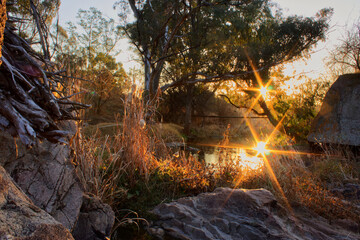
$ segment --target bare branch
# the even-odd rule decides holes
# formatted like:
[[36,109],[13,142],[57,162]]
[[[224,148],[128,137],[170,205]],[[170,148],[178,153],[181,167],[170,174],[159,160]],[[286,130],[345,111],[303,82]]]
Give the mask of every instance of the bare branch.
[[[249,109],[249,107],[247,106],[242,106],[234,104],[229,97],[223,94],[219,95],[227,99],[228,102],[235,107],[241,109]],[[261,113],[259,112],[253,108],[250,109],[250,110],[257,115],[262,116],[266,116],[266,113],[264,112]]]

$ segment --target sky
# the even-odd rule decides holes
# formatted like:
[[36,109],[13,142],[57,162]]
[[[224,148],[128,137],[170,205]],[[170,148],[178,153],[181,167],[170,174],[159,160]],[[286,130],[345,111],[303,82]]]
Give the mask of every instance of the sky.
[[[326,68],[324,63],[324,59],[335,46],[341,43],[341,39],[345,34],[345,29],[350,29],[356,21],[360,21],[360,0],[274,0],[273,2],[278,3],[279,7],[283,9],[284,15],[299,15],[307,17],[314,16],[320,9],[330,7],[335,10],[330,22],[330,29],[327,35],[327,41],[324,43],[319,43],[310,59],[302,60],[290,65],[285,69],[285,74],[291,75],[295,69],[296,74],[306,73],[309,77],[315,77],[326,72]],[[85,10],[94,7],[103,12],[104,16],[113,18],[116,21],[118,21],[116,10],[113,9],[113,5],[116,0],[62,0],[59,13],[60,24],[64,26],[67,21],[76,22],[76,14],[80,8]],[[125,38],[119,45],[122,50],[119,56],[117,57],[118,61],[122,62],[126,71],[132,68],[137,68],[141,66],[134,59],[135,54],[128,50],[130,45]]]

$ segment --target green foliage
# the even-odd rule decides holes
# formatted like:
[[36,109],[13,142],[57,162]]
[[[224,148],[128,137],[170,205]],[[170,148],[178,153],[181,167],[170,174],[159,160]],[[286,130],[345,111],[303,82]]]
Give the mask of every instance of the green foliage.
[[[296,141],[306,142],[307,136],[310,130],[312,121],[315,117],[320,108],[323,99],[330,85],[328,81],[317,80],[313,80],[307,79],[302,85],[297,88],[298,92],[290,94],[278,89],[274,98],[272,102],[274,109],[278,115],[278,119],[281,119],[285,114],[285,118],[283,124],[286,129],[289,136],[294,137]],[[293,87],[295,90],[296,88],[294,85]]]
[[318,40],[323,40],[328,26],[327,22],[332,11],[324,8],[315,18],[306,18],[295,16],[284,18],[278,8],[275,16],[272,9],[274,6],[268,1],[263,0],[251,1],[206,1],[190,1],[187,5],[180,1],[166,1],[159,0],[150,2],[144,2],[138,13],[142,18],[135,23],[127,25],[127,30],[131,39],[140,49],[142,55],[145,49],[150,49],[151,60],[155,61],[162,57],[162,44],[172,33],[177,35],[170,43],[172,53],[168,53],[166,59],[167,63],[166,80],[179,80],[183,82],[205,76],[224,75],[232,72],[235,76],[226,78],[251,81],[255,80],[253,74],[246,74],[247,71],[251,71],[248,55],[266,82],[270,68],[285,61],[289,61],[304,55]]
[[57,60],[67,72],[70,76],[89,79],[81,84],[81,88],[86,92],[85,101],[93,106],[91,112],[99,114],[110,99],[120,95],[123,91],[129,87],[126,81],[127,75],[124,70],[122,64],[117,62],[115,57],[118,53],[117,47],[120,39],[122,38],[122,32],[120,28],[116,26],[114,20],[105,18],[100,11],[94,8],[87,10],[79,10],[77,18],[78,18],[77,24],[69,23],[66,29],[58,28],[59,36],[59,43],[57,46]]
[[[125,28],[130,38],[139,51],[145,66],[145,85],[150,94],[154,94],[159,86],[164,90],[182,85],[187,85],[187,92],[183,101],[186,102],[185,131],[189,130],[191,107],[193,95],[191,86],[197,83],[220,82],[231,80],[242,86],[249,88],[258,88],[270,81],[270,73],[274,66],[306,56],[318,41],[325,39],[329,19],[332,13],[332,9],[322,9],[316,16],[309,18],[296,16],[284,17],[281,13],[271,2],[266,0],[246,1],[221,1],[217,0],[205,1],[169,1],[158,0],[154,1],[129,1],[136,18],[134,23],[128,24]],[[263,109],[272,124],[277,126],[276,114],[268,110],[265,102],[259,105]],[[253,91],[245,93],[252,99],[259,95]],[[257,72],[258,78],[253,73]]]

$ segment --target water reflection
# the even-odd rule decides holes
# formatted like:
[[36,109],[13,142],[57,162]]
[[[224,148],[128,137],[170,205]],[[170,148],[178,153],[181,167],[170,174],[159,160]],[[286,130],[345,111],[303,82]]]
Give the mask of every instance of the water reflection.
[[198,148],[202,150],[194,156],[200,161],[204,161],[207,164],[217,164],[221,161],[236,161],[239,165],[245,169],[250,170],[255,170],[261,168],[264,164],[263,159],[260,155],[256,156],[256,151],[249,148],[227,148],[225,149],[221,147],[212,147],[208,146],[196,145],[197,149]]

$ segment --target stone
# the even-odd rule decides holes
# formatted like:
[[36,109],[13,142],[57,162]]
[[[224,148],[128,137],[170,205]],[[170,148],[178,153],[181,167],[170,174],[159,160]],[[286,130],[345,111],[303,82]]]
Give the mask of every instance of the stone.
[[[44,210],[48,213],[75,235],[80,236],[75,239],[104,239],[109,235],[115,219],[114,213],[109,205],[102,203],[100,199],[86,195],[71,161],[73,157],[71,148],[65,144],[55,144],[45,140],[34,145],[31,149],[27,149],[22,143],[6,133],[0,133],[0,166],[3,166],[22,190],[36,206]],[[76,127],[74,122],[69,121],[61,123],[61,129],[70,133],[69,138],[73,137],[76,132]]]
[[360,186],[359,184],[347,183],[340,187],[339,187],[331,189],[331,191],[334,195],[338,197],[343,198],[348,201],[352,201],[356,203],[356,202],[360,202]]
[[311,129],[307,140],[312,143],[320,143],[355,146],[360,146],[360,73],[348,74],[340,76],[334,83],[327,92],[320,110],[318,114],[313,121]]
[[23,240],[72,240],[74,239],[68,229],[67,229],[60,223],[47,213],[33,204],[31,200],[25,195],[19,187],[15,185],[11,178],[7,173],[4,168],[0,166],[0,239]]
[[83,203],[80,212],[78,220],[73,232],[72,233],[75,239],[76,240],[104,240],[108,236],[110,236],[110,232],[114,223],[115,219],[115,215],[113,211],[109,205],[103,203],[99,198],[86,195],[84,195],[83,199]]
[[167,237],[178,239],[215,240],[228,240],[232,239],[255,240],[296,240],[300,239],[307,240],[325,240],[346,239],[351,240],[360,239],[360,234],[347,230],[338,225],[331,225],[324,219],[316,215],[310,213],[302,209],[294,214],[293,210],[289,210],[281,206],[276,200],[272,193],[263,189],[248,190],[244,189],[217,188],[214,192],[208,193],[203,193],[193,197],[182,198],[170,203],[165,203],[158,205],[152,212],[159,218],[149,227],[149,232],[159,239],[163,239]]
[[0,133],[0,163],[24,192],[36,205],[50,214],[68,229],[73,229],[78,217],[82,203],[83,189],[76,175],[74,167],[71,161],[71,150],[68,145],[54,144],[45,140],[41,143],[36,144],[32,149],[28,149],[18,140],[15,141],[11,136],[4,133]]

